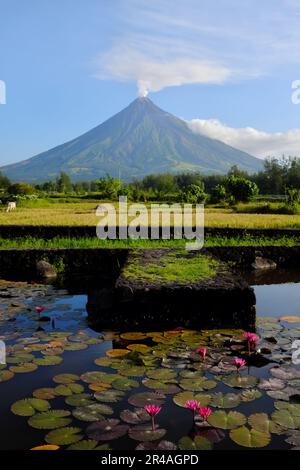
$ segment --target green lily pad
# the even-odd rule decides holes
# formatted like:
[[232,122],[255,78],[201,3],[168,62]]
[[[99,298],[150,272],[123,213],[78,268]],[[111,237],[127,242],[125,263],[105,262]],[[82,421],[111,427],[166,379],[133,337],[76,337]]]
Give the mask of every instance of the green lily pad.
[[182,378],[191,379],[197,379],[203,377],[203,371],[201,370],[192,371],[190,370],[183,370],[179,372],[179,374]]
[[141,377],[145,374],[146,368],[142,366],[136,366],[128,367],[128,366],[123,368],[118,371],[121,375],[129,377]]
[[97,421],[102,421],[104,418],[103,414],[104,415],[109,415],[113,414],[113,409],[110,407],[106,405],[98,403],[93,403],[91,404],[86,406],[78,407],[72,412],[73,416],[78,419],[82,421],[92,422]]
[[131,439],[143,442],[155,441],[160,439],[165,435],[167,431],[165,429],[157,428],[153,431],[151,426],[147,425],[141,425],[139,426],[135,426],[129,429],[129,436]]
[[222,410],[219,410],[214,412],[210,415],[208,419],[208,423],[214,427],[222,429],[234,429],[244,425],[246,422],[246,416],[241,413],[234,411],[226,412]]
[[279,434],[282,432],[282,428],[278,424],[271,420],[267,414],[265,413],[257,413],[249,416],[248,419],[249,424],[255,429],[263,433],[270,433]]
[[209,390],[216,387],[217,383],[213,380],[210,380],[203,376],[199,378],[195,379],[184,379],[179,382],[179,386],[183,389],[189,391],[198,391]]
[[194,394],[193,392],[185,391],[187,392],[183,392],[176,394],[173,398],[173,402],[177,405],[184,408],[187,401],[191,400],[195,400],[199,402],[202,406],[206,406],[210,404],[211,398],[211,396],[207,394]]
[[38,399],[40,399],[49,400],[54,398],[57,396],[54,388],[46,387],[44,388],[40,388],[33,391],[33,396]]
[[193,439],[192,440],[189,436],[185,436],[180,439],[178,443],[178,448],[181,450],[189,450],[193,451],[200,450],[212,450],[213,446],[212,442],[207,439],[206,438],[201,436],[197,436]]
[[242,392],[241,391],[240,397],[242,402],[250,402],[262,397],[262,394],[259,390],[255,389],[247,389]]
[[175,383],[165,382],[157,380],[151,379],[144,379],[142,382],[145,387],[155,390],[159,390],[163,393],[168,394],[179,393],[180,389]]
[[135,380],[126,377],[122,377],[113,381],[112,384],[113,388],[114,388],[121,391],[127,391],[133,389],[131,388],[135,388],[139,387],[139,382]]
[[9,370],[14,373],[29,373],[35,371],[38,367],[36,364],[32,363],[24,363],[19,365],[13,366],[10,367]]
[[151,369],[147,371],[146,375],[151,379],[153,379],[161,381],[167,381],[176,378],[178,372],[170,370],[163,368],[159,368],[161,369]]
[[124,333],[120,335],[121,338],[130,341],[139,341],[144,339],[147,338],[147,335],[143,333],[139,332],[130,332],[128,333]]
[[238,375],[240,374],[233,374],[226,376],[222,377],[222,381],[227,385],[234,388],[252,388],[256,386],[258,382],[258,378],[254,376],[249,375],[243,376]]
[[104,390],[106,391],[96,392],[94,395],[95,399],[98,401],[106,403],[115,403],[123,399],[124,395],[124,392],[119,390]]
[[28,424],[32,427],[36,429],[54,429],[66,426],[71,423],[71,419],[67,417],[72,413],[66,410],[52,410],[40,413],[34,415],[29,419]]
[[211,399],[211,403],[210,401],[211,406],[219,408],[233,408],[238,407],[241,401],[240,397],[238,394],[230,393],[224,394],[220,392],[218,393],[212,394]]
[[32,361],[35,357],[33,354],[27,353],[24,353],[20,354],[12,356],[7,356],[6,359],[6,363],[9,364],[19,364]]
[[88,439],[86,440],[82,440],[74,444],[70,445],[67,449],[68,450],[88,451],[93,450],[97,447],[98,442],[95,440]]
[[78,393],[80,394],[76,394],[66,397],[65,402],[67,404],[71,406],[79,407],[82,406],[86,406],[90,404],[91,404],[91,400],[92,396],[90,394],[86,393]]
[[80,378],[78,375],[66,373],[62,373],[64,374],[59,374],[54,376],[53,379],[54,382],[60,384],[70,384],[79,380]]
[[266,432],[257,431],[259,430],[253,428],[249,430],[245,425],[236,429],[230,431],[229,435],[232,440],[237,444],[244,447],[251,448],[260,448],[265,447],[269,444],[271,440],[271,435]]
[[14,373],[12,371],[8,370],[0,370],[0,383],[3,382],[7,381],[13,378],[14,377]]
[[88,348],[88,345],[84,343],[79,343],[73,342],[75,343],[68,343],[66,344],[64,349],[67,351],[75,351],[84,350]]
[[34,415],[37,411],[40,412],[47,411],[50,407],[50,403],[47,401],[42,399],[32,398],[28,398],[30,399],[26,399],[20,400],[16,402],[11,406],[11,410],[13,414],[20,416],[25,416],[29,417]]
[[282,410],[277,410],[273,412],[271,416],[273,421],[281,426],[285,429],[299,429],[300,427],[300,416],[295,416],[297,415],[292,414],[290,409],[280,409]]
[[56,429],[54,430],[49,432],[45,437],[45,441],[50,444],[63,445],[69,445],[77,442],[81,440],[83,436],[81,433],[81,429],[80,428],[72,427],[62,427],[64,428]]
[[47,366],[58,365],[63,362],[63,358],[62,358],[59,356],[45,356],[42,358],[37,358],[33,361],[36,366]]
[[144,408],[145,406],[150,404],[159,406],[162,405],[166,397],[161,393],[147,392],[143,392],[145,393],[139,393],[132,395],[128,398],[128,401],[131,405]]
[[285,410],[289,411],[289,413],[295,416],[300,416],[300,404],[288,403],[281,401],[276,401],[274,404],[275,408],[278,410]]

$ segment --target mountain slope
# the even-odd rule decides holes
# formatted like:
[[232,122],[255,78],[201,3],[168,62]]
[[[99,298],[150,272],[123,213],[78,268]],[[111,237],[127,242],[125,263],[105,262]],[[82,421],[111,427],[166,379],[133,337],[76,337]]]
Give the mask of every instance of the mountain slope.
[[213,173],[226,173],[232,165],[238,165],[241,169],[253,172],[262,168],[261,160],[216,140],[192,132],[184,121],[160,109],[149,98],[138,98],[126,108],[90,131],[71,141],[35,156],[27,160],[0,168],[6,175],[14,180],[37,181],[52,179],[58,175],[60,171],[65,171],[75,180],[94,179],[108,174],[125,179],[130,179],[152,173],[166,172],[199,171],[204,174]]

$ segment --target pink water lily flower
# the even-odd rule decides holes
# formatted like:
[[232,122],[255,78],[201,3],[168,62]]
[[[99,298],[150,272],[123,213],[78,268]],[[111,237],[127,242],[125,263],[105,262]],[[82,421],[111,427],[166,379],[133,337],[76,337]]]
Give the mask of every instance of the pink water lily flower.
[[198,410],[198,414],[202,417],[204,421],[207,421],[208,417],[210,416],[212,412],[211,408],[203,406]]
[[201,405],[197,400],[189,400],[185,403],[185,407],[188,409],[192,411],[196,411]]
[[162,408],[162,407],[154,405],[146,405],[144,408],[147,413],[151,416],[152,426],[152,431],[155,431],[155,422],[154,420],[157,415],[158,415]]
[[197,349],[197,351],[201,356],[203,359],[204,362],[205,360],[205,359],[207,352],[207,348],[205,347],[199,347],[201,348]]
[[251,353],[251,349],[255,349],[255,345],[259,340],[259,336],[254,333],[250,332],[244,332],[243,335],[243,337],[247,340],[248,344],[248,350],[249,356]]
[[234,364],[237,368],[238,370],[242,367],[246,365],[246,361],[244,359],[238,358],[236,357],[234,360]]
[[39,314],[45,310],[45,307],[39,306],[35,306],[35,309],[38,314],[39,312]]

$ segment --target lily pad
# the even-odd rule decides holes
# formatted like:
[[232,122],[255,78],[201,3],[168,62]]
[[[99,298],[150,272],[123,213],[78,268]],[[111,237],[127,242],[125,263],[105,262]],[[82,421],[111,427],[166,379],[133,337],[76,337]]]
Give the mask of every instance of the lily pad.
[[67,449],[68,450],[88,451],[95,450],[95,449],[97,446],[98,442],[95,440],[88,439],[86,440],[82,440],[74,444],[70,445]]
[[119,390],[106,390],[102,392],[96,392],[94,395],[95,399],[98,401],[106,403],[115,403],[121,400],[124,396],[124,392]]
[[232,440],[237,444],[244,447],[251,448],[260,448],[265,447],[269,444],[271,440],[271,435],[266,432],[257,431],[259,430],[253,428],[249,430],[245,425],[236,429],[230,431],[229,435]]
[[34,415],[37,411],[40,412],[47,411],[50,407],[50,403],[47,401],[42,399],[32,398],[28,398],[30,399],[26,399],[20,400],[16,402],[11,406],[11,410],[13,414],[20,416],[25,416],[29,417]]
[[142,366],[136,366],[128,367],[128,366],[118,370],[120,371],[117,371],[122,375],[129,377],[140,377],[144,375],[146,370],[146,368]]
[[54,398],[57,396],[54,388],[46,387],[44,388],[40,388],[33,391],[33,396],[36,398],[40,399],[49,400]]
[[142,382],[144,386],[151,389],[160,391],[163,393],[168,394],[172,394],[177,393],[181,390],[180,389],[175,383],[165,382],[157,380],[151,379],[144,379]]
[[250,402],[262,397],[262,393],[259,390],[255,389],[247,389],[242,392],[241,391],[240,397],[242,402]]
[[23,363],[23,364],[12,366],[9,368],[11,372],[16,373],[29,373],[35,371],[38,367],[36,364],[32,363]]
[[126,349],[109,349],[111,350],[107,350],[106,353],[107,356],[112,358],[123,357],[130,353],[130,351]]
[[163,440],[158,443],[159,444],[149,441],[151,442],[143,442],[139,444],[138,445],[135,450],[150,451],[158,450],[163,451],[168,451],[177,450],[177,446],[172,442],[164,440]]
[[224,429],[234,429],[244,425],[246,422],[246,416],[241,413],[234,411],[227,412],[220,410],[214,412],[210,415],[208,419],[208,423],[214,427]]
[[297,378],[300,378],[300,370],[291,367],[287,367],[281,366],[283,367],[274,367],[270,369],[270,372],[273,376],[274,377],[282,380],[285,381]]
[[32,451],[54,451],[59,450],[60,446],[48,444],[49,445],[45,445],[37,446],[36,447],[29,449]]
[[271,378],[267,380],[265,379],[261,379],[258,385],[258,387],[264,390],[280,390],[284,388],[285,387],[285,383],[283,380],[276,378]]
[[3,382],[7,381],[13,378],[14,377],[14,373],[12,371],[8,370],[0,370],[0,383]]
[[219,408],[233,408],[238,407],[241,401],[240,397],[238,394],[230,393],[224,394],[220,392],[218,393],[212,394],[211,399],[211,403],[210,401],[211,406]]
[[194,400],[198,401],[201,405],[202,406],[206,406],[210,404],[211,398],[211,396],[207,394],[195,394],[192,392],[185,391],[187,392],[182,392],[178,394],[176,394],[173,398],[174,403],[179,406],[185,408],[185,406],[186,402],[190,400]]
[[129,424],[139,424],[144,423],[150,420],[151,419],[148,413],[142,408],[137,409],[133,411],[129,410],[123,410],[120,414],[121,419],[125,422]]
[[127,332],[129,333],[124,333],[120,335],[121,338],[126,340],[133,341],[137,341],[142,340],[148,337],[147,336],[147,335],[141,332]]
[[52,410],[40,413],[34,415],[29,419],[28,424],[32,427],[36,429],[54,429],[66,426],[71,423],[71,419],[67,417],[72,413],[66,410]]
[[212,442],[204,437],[200,436],[196,436],[193,440],[189,436],[185,436],[180,439],[178,443],[178,448],[181,450],[189,450],[193,451],[198,450],[212,450],[213,446]]
[[166,433],[167,432],[165,429],[157,428],[154,431],[150,425],[141,425],[139,426],[135,426],[129,429],[129,437],[134,440],[145,442],[154,441],[161,439]]
[[273,421],[281,426],[286,429],[299,429],[300,425],[300,416],[297,416],[291,413],[291,409],[280,409],[282,410],[277,410],[273,412],[271,416]]
[[113,409],[108,406],[103,404],[97,403],[93,403],[91,404],[86,406],[78,407],[72,412],[73,416],[79,420],[88,422],[101,421],[104,419],[104,415],[109,415],[113,414]]
[[256,386],[258,382],[258,378],[254,376],[249,375],[243,376],[238,375],[240,374],[233,374],[226,376],[222,377],[222,381],[228,386],[232,387],[233,388],[252,388]]
[[172,380],[172,379],[176,378],[177,374],[177,372],[176,371],[168,370],[164,368],[160,368],[162,369],[151,369],[147,371],[146,375],[151,379],[159,380],[164,381]]
[[133,389],[131,388],[135,388],[139,387],[139,382],[135,380],[128,378],[123,377],[115,380],[112,383],[113,388],[114,388],[121,391],[127,391]]
[[81,440],[83,436],[81,433],[81,429],[76,427],[62,427],[64,428],[56,429],[54,430],[49,432],[45,437],[46,442],[51,443],[49,444],[64,445],[69,445],[77,442]]
[[179,386],[183,389],[189,391],[198,391],[209,390],[216,387],[217,383],[213,380],[210,380],[203,376],[197,379],[184,379],[179,382]]
[[91,404],[91,395],[86,393],[79,393],[81,394],[76,394],[66,397],[65,401],[68,405],[77,407],[84,406]]
[[64,374],[59,374],[54,376],[53,379],[54,382],[60,384],[69,384],[75,382],[81,378],[77,375],[73,374],[63,373]]
[[147,392],[143,392],[145,393],[138,393],[130,396],[128,400],[129,403],[134,406],[144,408],[145,406],[150,404],[159,406],[162,405],[166,397],[161,393]]
[[249,424],[255,429],[261,432],[266,433],[270,433],[279,434],[282,432],[282,428],[278,424],[271,420],[267,414],[265,413],[257,413],[249,416],[248,419]]
[[128,433],[129,426],[124,424],[120,424],[120,421],[117,419],[107,419],[109,420],[104,420],[96,422],[88,426],[86,433],[89,438],[99,441],[110,441],[119,438],[123,436]]
[[63,362],[63,358],[62,358],[59,356],[43,356],[45,357],[33,359],[34,365],[38,366],[48,366],[57,365]]

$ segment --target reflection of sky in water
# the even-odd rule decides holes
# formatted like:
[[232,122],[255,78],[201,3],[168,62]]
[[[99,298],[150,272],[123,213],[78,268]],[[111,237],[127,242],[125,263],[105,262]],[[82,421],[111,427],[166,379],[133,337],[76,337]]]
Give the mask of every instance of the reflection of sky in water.
[[254,287],[257,302],[256,306],[257,316],[270,316],[293,315],[300,315],[300,283],[287,283],[285,284],[259,285]]

